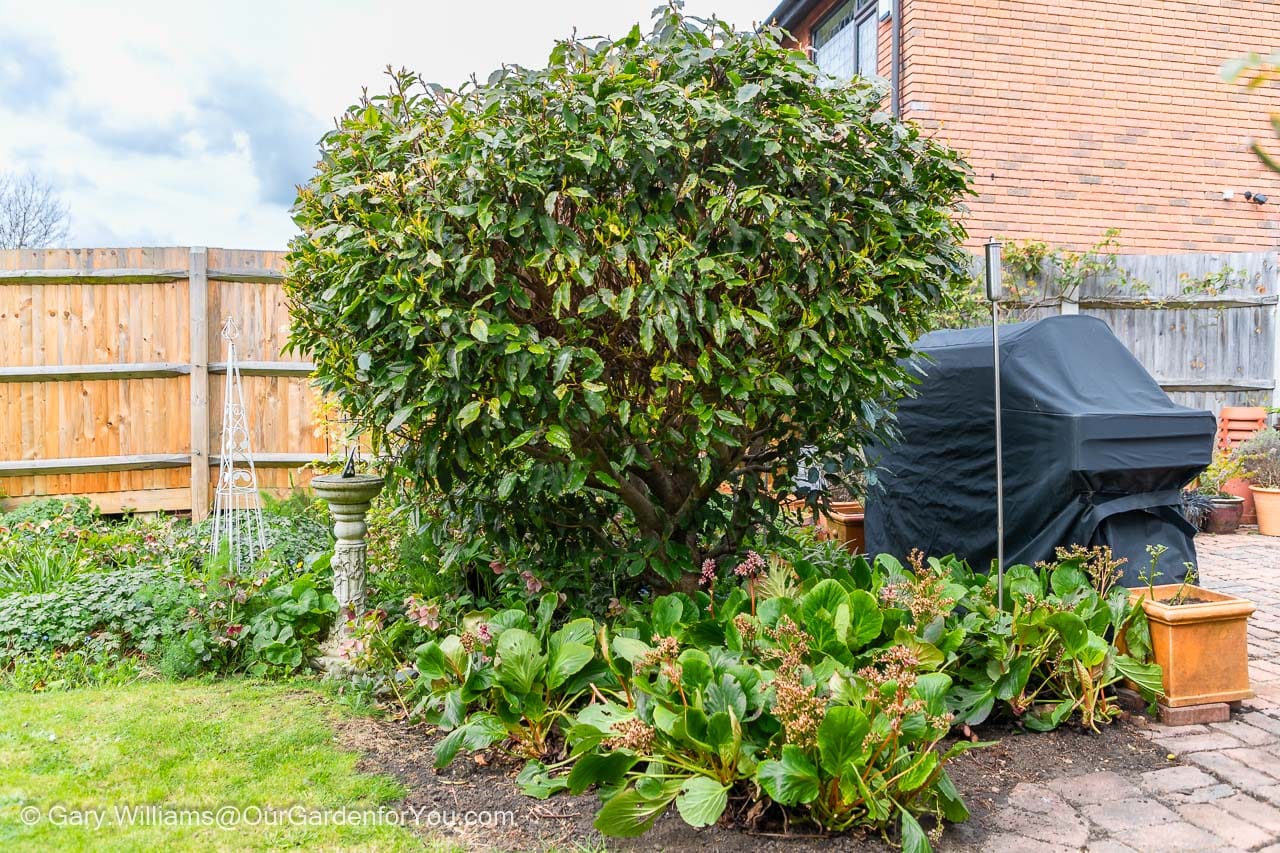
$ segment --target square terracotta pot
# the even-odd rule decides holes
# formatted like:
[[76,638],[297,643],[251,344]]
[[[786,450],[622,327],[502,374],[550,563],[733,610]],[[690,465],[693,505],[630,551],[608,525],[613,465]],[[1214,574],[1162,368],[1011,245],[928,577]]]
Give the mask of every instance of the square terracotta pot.
[[[1170,707],[1239,701],[1254,696],[1249,680],[1246,623],[1256,606],[1252,601],[1194,586],[1187,588],[1187,596],[1200,601],[1174,606],[1163,602],[1177,594],[1179,584],[1154,586],[1154,599],[1143,597],[1142,605],[1148,619],[1155,662],[1162,667],[1165,696],[1160,703]],[[1131,590],[1131,601],[1145,596],[1148,590],[1143,587]]]
[[822,523],[834,539],[842,543],[846,549],[852,553],[865,553],[865,513],[862,503],[849,501],[851,502],[834,502],[829,506],[830,512],[829,517],[824,517]]

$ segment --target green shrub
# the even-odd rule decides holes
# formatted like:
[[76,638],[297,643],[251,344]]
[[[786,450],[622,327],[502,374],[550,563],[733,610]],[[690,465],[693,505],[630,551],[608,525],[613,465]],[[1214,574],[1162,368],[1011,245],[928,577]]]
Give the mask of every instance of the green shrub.
[[46,521],[69,525],[80,528],[90,527],[99,520],[99,512],[87,498],[77,497],[68,499],[56,498],[43,498],[27,502],[13,510],[0,516],[0,526],[16,527],[24,523],[38,525]]
[[1266,488],[1280,488],[1280,431],[1273,429],[1263,429],[1244,442],[1236,449],[1235,454],[1253,485]]
[[328,588],[329,556],[303,561],[304,571],[292,566],[250,575],[233,575],[225,553],[205,564],[202,575],[194,580],[192,591],[194,600],[162,649],[161,670],[171,677],[187,677],[202,671],[225,673],[246,672],[262,676],[288,675],[303,669],[330,628],[338,612],[336,600]]
[[[998,609],[996,580],[973,574],[960,564],[952,566],[953,580],[960,580],[964,593],[956,601],[963,608],[953,615],[951,624],[961,626],[969,638],[957,667],[958,686],[951,704],[961,722],[979,724],[997,707],[1005,708],[1027,728],[1038,731],[1052,730],[1077,713],[1083,725],[1094,730],[1121,712],[1106,690],[1126,678],[1154,698],[1162,688],[1160,668],[1118,651],[1114,640],[1127,632],[1142,609],[1131,606],[1128,589],[1117,585],[1120,573],[1108,547],[1093,549],[1059,549],[1055,564],[1036,567],[1012,566],[1005,573],[1005,611]],[[1130,638],[1129,649],[1135,650],[1150,643]]]
[[504,68],[484,83],[453,92],[400,73],[388,95],[361,101],[324,140],[320,171],[299,194],[289,276],[294,346],[314,356],[319,384],[374,436],[391,435],[401,465],[426,491],[446,496],[453,524],[507,549],[538,546],[540,563],[591,573],[650,570],[673,583],[711,554],[732,552],[754,525],[772,523],[778,507],[765,482],[790,483],[803,446],[834,475],[856,464],[856,448],[890,430],[890,405],[910,387],[900,359],[967,271],[962,229],[951,213],[968,189],[959,157],[881,111],[881,91],[861,81],[833,86],[774,27],[746,34],[663,9],[650,36],[635,30],[615,43],[560,42],[545,69]]
[[201,644],[193,641],[192,633],[184,633],[179,635],[165,638],[162,644],[157,668],[164,677],[175,680],[192,678],[200,674],[203,668],[200,654],[198,649]]

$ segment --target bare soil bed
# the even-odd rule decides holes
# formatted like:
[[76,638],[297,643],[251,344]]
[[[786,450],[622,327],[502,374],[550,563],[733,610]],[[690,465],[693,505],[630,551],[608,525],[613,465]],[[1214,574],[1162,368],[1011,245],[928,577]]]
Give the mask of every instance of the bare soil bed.
[[[778,815],[764,814],[753,828],[741,825],[693,830],[673,812],[663,816],[649,833],[638,839],[603,839],[591,824],[599,802],[593,792],[576,798],[561,793],[541,802],[521,795],[514,781],[522,763],[493,752],[460,756],[449,768],[433,770],[431,750],[438,736],[429,729],[381,719],[357,718],[340,722],[342,743],[366,755],[360,769],[393,774],[409,788],[404,804],[406,814],[460,816],[467,812],[512,813],[515,819],[502,826],[467,825],[461,818],[447,825],[423,818],[416,828],[426,837],[453,842],[473,850],[541,851],[550,849],[673,850],[733,851],[739,853],[762,851],[889,851],[894,849],[877,836],[824,835],[807,826],[783,825]],[[1102,770],[1129,776],[1168,765],[1163,751],[1139,735],[1135,728],[1145,724],[1145,717],[1125,717],[1096,734],[1071,726],[1049,733],[1025,733],[1010,725],[987,725],[974,732],[983,740],[999,740],[998,745],[965,753],[947,765],[973,816],[962,829],[948,828],[937,848],[941,850],[981,849],[983,836],[1001,830],[992,819],[1018,782],[1040,782]]]

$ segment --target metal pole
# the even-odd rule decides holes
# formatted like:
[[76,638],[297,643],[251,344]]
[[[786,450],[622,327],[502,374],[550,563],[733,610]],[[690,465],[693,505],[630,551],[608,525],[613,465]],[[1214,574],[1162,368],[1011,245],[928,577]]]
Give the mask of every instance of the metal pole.
[[995,458],[997,515],[997,557],[998,607],[1003,610],[1004,536],[1003,455],[1002,434],[1001,372],[999,338],[999,312],[998,305],[1001,295],[1001,244],[991,238],[985,246],[986,252],[986,287],[992,310],[992,331],[994,391]]

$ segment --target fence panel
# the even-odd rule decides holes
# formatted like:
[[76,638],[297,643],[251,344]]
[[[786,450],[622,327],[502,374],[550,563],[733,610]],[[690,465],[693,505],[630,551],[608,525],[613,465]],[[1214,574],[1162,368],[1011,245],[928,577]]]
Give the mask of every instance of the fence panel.
[[198,518],[208,512],[218,452],[226,352],[219,332],[226,316],[234,317],[242,331],[238,343],[255,456],[261,458],[260,485],[281,490],[300,480],[300,466],[328,454],[327,431],[315,429],[316,398],[307,379],[309,364],[283,352],[289,321],[281,280],[283,253],[179,247],[117,249],[0,251],[0,409],[9,415],[0,423],[0,496],[8,496],[4,504],[45,495],[87,494],[105,510],[190,510]]
[[1116,255],[1114,268],[1074,281],[1050,260],[1029,280],[1007,269],[1006,276],[1016,294],[1005,306],[1007,317],[1022,320],[1074,313],[1101,318],[1178,404],[1215,411],[1229,405],[1272,405],[1276,403],[1277,331],[1277,255],[1273,252],[1195,253],[1168,255]]

